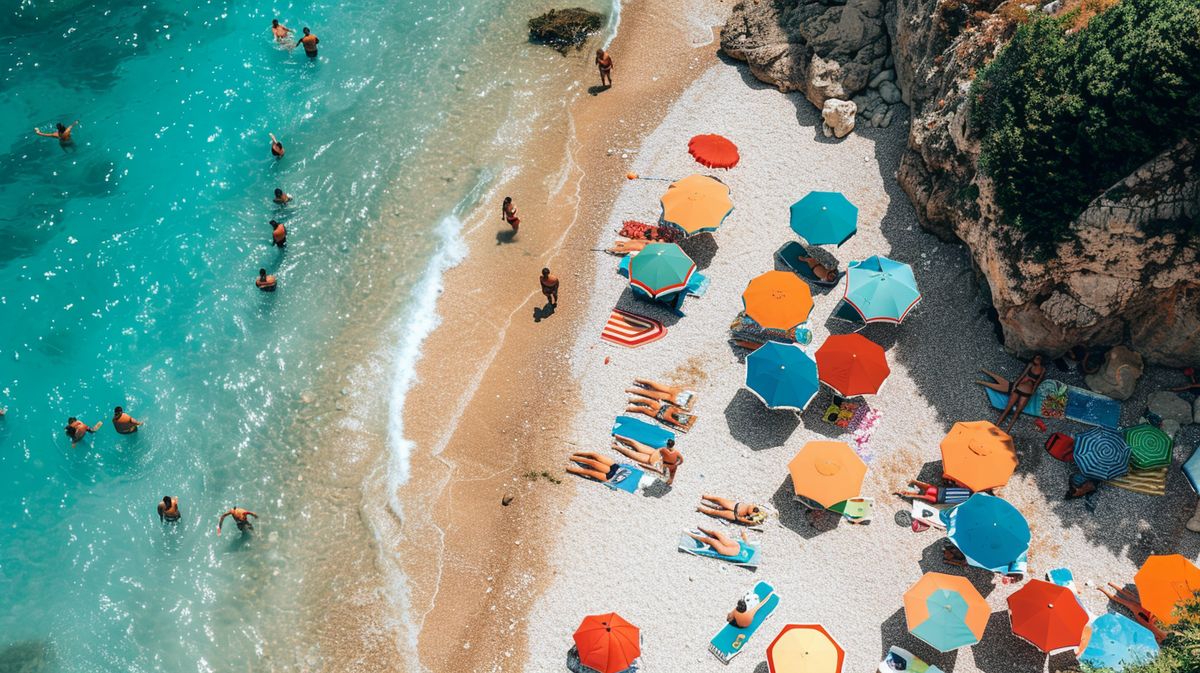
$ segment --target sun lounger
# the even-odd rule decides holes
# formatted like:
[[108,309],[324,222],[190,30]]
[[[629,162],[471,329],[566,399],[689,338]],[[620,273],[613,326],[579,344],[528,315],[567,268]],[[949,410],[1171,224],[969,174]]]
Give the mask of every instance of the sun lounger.
[[614,490],[618,490],[633,493],[637,491],[646,473],[640,469],[626,464],[618,464],[618,469],[616,474],[604,484]]
[[666,429],[641,419],[623,415],[616,417],[611,434],[615,436],[621,436],[647,445],[653,448],[664,448],[669,440],[675,439],[675,434]]
[[892,645],[877,669],[879,673],[895,673],[901,671],[908,673],[944,673],[940,668],[928,664],[908,651]]
[[758,582],[752,592],[760,603],[766,597],[766,603],[757,611],[751,624],[746,628],[740,628],[728,623],[710,640],[709,651],[723,663],[728,664],[742,649],[751,637],[777,606],[779,601],[778,595],[773,594],[773,587],[765,582]]
[[[726,561],[738,566],[749,568],[757,568],[759,564],[760,552],[758,545],[742,542],[742,553],[737,556],[728,556],[720,554],[710,546],[698,541],[685,533],[680,535],[678,546],[679,551],[698,556]],[[692,531],[698,534],[700,531]]]
[[806,262],[801,260],[802,257],[811,257],[808,250],[798,242],[793,241],[786,244],[775,253],[783,264],[809,282],[818,285],[828,287],[836,286],[840,281],[843,274],[839,272],[837,278],[831,282],[818,278]]
[[869,524],[873,517],[873,509],[874,499],[867,497],[859,497],[835,504],[830,510],[841,514],[849,523],[858,524]]

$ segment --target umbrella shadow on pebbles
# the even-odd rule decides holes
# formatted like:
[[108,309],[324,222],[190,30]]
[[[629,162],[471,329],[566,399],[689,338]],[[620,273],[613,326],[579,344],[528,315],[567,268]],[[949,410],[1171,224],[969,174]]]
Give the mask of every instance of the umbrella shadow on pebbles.
[[880,661],[884,658],[891,646],[896,646],[907,650],[927,663],[938,667],[947,673],[952,673],[957,659],[957,652],[941,653],[908,632],[906,616],[903,607],[897,610],[882,623],[880,628],[881,638],[881,650],[879,655]]
[[1012,633],[1009,610],[992,612],[985,629],[983,638],[980,643],[973,646],[972,651],[976,666],[985,673],[1006,673],[1010,671],[1041,671],[1045,660],[1045,655],[1032,645]]
[[980,568],[953,566],[944,561],[943,549],[949,540],[933,528],[926,531],[914,535],[925,535],[933,532],[935,537],[922,551],[919,566],[923,573],[935,572],[948,575],[961,576],[967,579],[984,599],[995,590],[996,586],[992,573]]
[[793,412],[786,410],[770,410],[752,393],[744,388],[740,388],[723,411],[731,436],[737,441],[755,451],[763,450],[783,446],[793,434],[800,424],[800,420]]
[[828,511],[814,512],[795,500],[795,492],[792,480],[789,475],[772,496],[771,505],[777,514],[780,524],[805,539],[811,539],[837,528],[842,518],[840,515]]
[[616,303],[615,307],[621,310],[657,320],[667,327],[675,326],[684,315],[673,310],[664,303],[647,298],[636,293],[626,284]]
[[701,233],[682,240],[678,244],[683,251],[696,263],[697,269],[705,269],[710,266],[718,251],[719,246],[713,235],[709,233]]

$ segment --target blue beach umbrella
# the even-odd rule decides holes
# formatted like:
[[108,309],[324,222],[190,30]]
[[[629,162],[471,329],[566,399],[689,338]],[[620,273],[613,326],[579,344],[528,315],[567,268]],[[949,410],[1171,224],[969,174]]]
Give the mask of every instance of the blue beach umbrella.
[[1110,480],[1127,474],[1131,455],[1130,447],[1119,433],[1104,428],[1096,427],[1075,435],[1074,460],[1081,473],[1088,478],[1099,480]]
[[1014,506],[1002,498],[980,493],[976,493],[962,503],[942,513],[942,518],[947,527],[947,536],[966,558],[969,564],[995,572],[1008,572],[1012,566],[1020,562],[1027,553],[1031,537],[1031,531],[1025,518]]
[[1125,665],[1148,661],[1159,655],[1159,646],[1151,631],[1123,615],[1112,613],[1099,616],[1084,628],[1082,641],[1077,651],[1078,660],[1093,667],[1121,671]]
[[1198,445],[1191,455],[1181,468],[1191,486],[1195,492],[1200,493],[1200,445]]
[[769,341],[748,356],[746,360],[746,387],[769,408],[803,411],[820,389],[816,361],[798,345]]
[[844,302],[855,310],[865,323],[880,322],[900,323],[921,298],[911,266],[882,256],[873,256],[859,262],[851,262],[847,268]]
[[793,231],[812,245],[822,245],[831,244],[839,246],[856,233],[858,210],[841,192],[830,192],[812,191],[790,207],[790,225]]

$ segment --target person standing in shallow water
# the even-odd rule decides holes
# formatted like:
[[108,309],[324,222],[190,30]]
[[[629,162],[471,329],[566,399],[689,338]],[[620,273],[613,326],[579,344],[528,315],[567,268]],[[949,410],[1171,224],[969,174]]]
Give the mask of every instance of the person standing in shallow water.
[[284,192],[281,188],[275,188],[273,202],[278,205],[285,206],[291,201],[292,197]]
[[318,49],[319,39],[315,35],[311,33],[308,27],[302,28],[303,36],[297,41],[304,49],[307,56],[315,59],[318,55]]
[[164,496],[162,500],[157,507],[158,514],[161,522],[177,522],[181,516],[178,506],[178,498],[171,496]]
[[272,236],[274,245],[280,248],[286,247],[287,231],[285,225],[275,220],[270,220],[269,223],[273,230]]
[[121,406],[115,407],[112,420],[114,428],[119,434],[129,434],[136,433],[138,429],[143,423],[135,419],[123,410]]
[[268,275],[265,268],[260,268],[258,277],[255,282],[256,286],[263,292],[274,292],[277,287],[277,281],[275,275]]
[[596,50],[595,63],[598,68],[601,81],[601,86],[608,88],[612,86],[611,72],[613,68],[613,61],[611,57],[603,48]]
[[284,145],[271,133],[269,135],[271,142],[271,151],[273,156],[277,159],[282,158],[285,153]]
[[502,207],[502,218],[511,226],[514,236],[519,231],[520,220],[517,214],[517,210],[511,196],[505,196]]
[[551,275],[549,268],[543,268],[539,280],[542,292],[551,307],[556,307],[558,300],[559,279],[555,276]]
[[274,36],[277,41],[282,43],[294,32],[285,25],[281,24],[278,19],[273,19],[271,29]]
[[76,445],[88,434],[96,432],[102,425],[102,421],[97,422],[94,426],[90,426],[74,417],[70,417],[64,431],[72,440],[72,448]]

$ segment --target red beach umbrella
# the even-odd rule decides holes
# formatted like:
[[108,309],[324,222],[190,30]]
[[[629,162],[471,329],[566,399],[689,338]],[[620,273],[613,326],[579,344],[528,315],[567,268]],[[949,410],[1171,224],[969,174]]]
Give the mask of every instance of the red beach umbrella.
[[1012,632],[1044,652],[1050,652],[1058,649],[1079,646],[1083,630],[1088,621],[1088,615],[1069,588],[1034,579],[1008,598]]
[[890,373],[883,348],[859,333],[829,336],[815,354],[820,381],[828,385],[841,396],[848,397],[867,394],[875,394]]
[[728,169],[736,166],[740,159],[739,153],[735,144],[722,136],[713,134],[706,134],[693,137],[688,144],[689,153],[694,157],[697,162],[709,168],[717,168]]
[[629,669],[640,655],[640,630],[615,613],[586,616],[573,636],[579,655],[581,664],[600,673],[616,673]]

